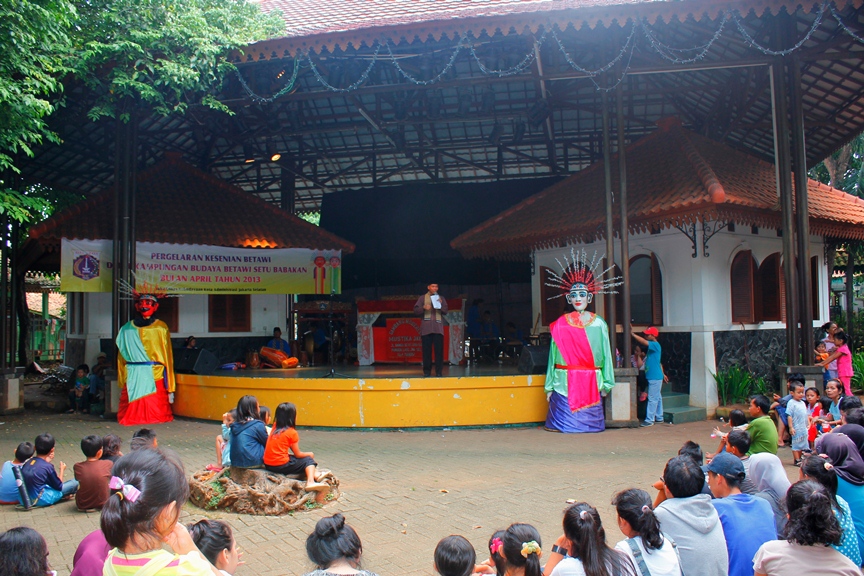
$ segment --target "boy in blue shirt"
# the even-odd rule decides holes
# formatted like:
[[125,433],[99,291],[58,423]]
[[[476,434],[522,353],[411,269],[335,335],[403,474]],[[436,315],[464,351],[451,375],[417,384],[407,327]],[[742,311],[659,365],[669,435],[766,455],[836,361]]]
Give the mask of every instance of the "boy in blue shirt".
[[0,473],[0,505],[10,505],[19,503],[19,492],[15,476],[13,471],[13,467],[21,467],[25,461],[33,456],[34,452],[34,448],[32,444],[28,442],[21,442],[16,450],[14,460],[5,462]]
[[659,332],[656,327],[652,326],[643,331],[644,338],[635,333],[631,336],[647,351],[644,363],[646,379],[648,380],[648,401],[645,421],[640,425],[643,427],[650,426],[664,422],[662,397],[661,393],[664,376],[661,364],[661,357],[662,349],[657,339]]
[[31,500],[34,506],[50,506],[63,499],[67,499],[76,493],[79,484],[77,480],[61,481],[67,466],[61,461],[59,477],[52,463],[55,456],[55,441],[52,435],[46,433],[37,436],[34,443],[36,455],[24,462],[21,468],[22,475]]

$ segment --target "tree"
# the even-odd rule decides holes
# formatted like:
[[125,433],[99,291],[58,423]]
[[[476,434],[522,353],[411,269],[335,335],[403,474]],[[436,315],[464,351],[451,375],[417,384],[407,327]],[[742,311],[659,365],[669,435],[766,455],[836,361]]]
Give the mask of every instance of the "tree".
[[71,49],[70,28],[77,11],[68,0],[14,0],[0,4],[0,45],[0,176],[0,213],[19,221],[28,219],[32,212],[44,209],[44,205],[38,197],[27,197],[13,187],[14,173],[18,172],[14,157],[21,154],[32,155],[32,147],[46,141],[59,142],[58,137],[48,127],[47,119],[58,104],[48,99],[62,92],[61,78],[69,71],[66,58]]
[[274,35],[282,30],[284,23],[278,13],[263,14],[257,5],[245,0],[78,0],[78,20],[71,65],[76,75],[90,90],[94,101],[88,115],[94,120],[106,116],[129,121],[129,106],[140,105],[162,115],[185,112],[191,105],[201,105],[231,113],[215,96],[226,75],[235,68],[227,59],[231,52]]

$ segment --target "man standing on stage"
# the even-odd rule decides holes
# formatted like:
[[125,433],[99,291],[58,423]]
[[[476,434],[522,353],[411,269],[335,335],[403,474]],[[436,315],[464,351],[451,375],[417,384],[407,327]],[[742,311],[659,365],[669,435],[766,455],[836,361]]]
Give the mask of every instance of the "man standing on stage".
[[443,316],[448,312],[447,301],[438,294],[438,284],[428,284],[426,294],[418,298],[414,308],[415,315],[422,316],[420,332],[421,336],[423,361],[423,372],[426,377],[431,376],[432,352],[433,345],[435,350],[435,360],[436,376],[441,378],[443,370],[443,359],[444,339]]

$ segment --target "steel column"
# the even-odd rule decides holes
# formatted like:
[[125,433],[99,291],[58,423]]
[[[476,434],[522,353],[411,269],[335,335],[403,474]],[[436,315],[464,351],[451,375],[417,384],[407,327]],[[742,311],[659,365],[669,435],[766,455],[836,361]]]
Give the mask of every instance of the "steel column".
[[617,86],[617,129],[619,176],[619,201],[620,215],[619,230],[621,247],[622,275],[623,284],[621,288],[622,308],[622,355],[624,359],[624,366],[629,367],[632,343],[630,338],[631,326],[631,305],[629,259],[629,220],[627,198],[627,188],[625,131],[623,82]]
[[[602,128],[605,188],[606,244],[606,265],[610,271],[606,273],[609,278],[614,277],[614,239],[613,216],[613,198],[611,168],[611,150],[610,117],[608,97],[608,92],[602,91]],[[605,294],[606,304],[606,320],[609,327],[609,335],[612,351],[617,349],[616,335],[617,331],[615,300],[615,294]]]
[[774,124],[776,176],[781,207],[781,218],[785,296],[787,355],[788,365],[797,365],[799,361],[797,278],[795,265],[794,218],[792,202],[793,191],[792,186],[789,119],[788,114],[786,78],[783,59],[777,58],[771,68],[772,109]]
[[788,61],[790,83],[789,87],[791,110],[792,156],[794,169],[797,252],[797,270],[798,274],[801,359],[801,365],[812,365],[814,361],[814,341],[812,295],[811,275],[810,248],[808,178],[806,159],[804,115],[801,88],[801,64],[796,60]]

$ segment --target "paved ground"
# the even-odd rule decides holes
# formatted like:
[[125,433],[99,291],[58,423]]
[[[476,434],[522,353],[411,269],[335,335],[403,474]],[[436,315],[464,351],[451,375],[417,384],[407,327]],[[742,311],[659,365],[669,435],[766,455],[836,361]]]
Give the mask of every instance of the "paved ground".
[[[206,517],[226,519],[233,527],[247,564],[238,570],[238,576],[300,574],[311,568],[304,549],[306,536],[320,517],[341,511],[358,532],[364,544],[364,567],[380,574],[432,575],[433,550],[439,539],[449,534],[463,534],[473,543],[482,559],[490,533],[517,521],[536,525],[547,549],[560,533],[561,514],[567,499],[586,500],[599,508],[611,544],[622,538],[609,500],[615,492],[633,486],[647,488],[661,475],[664,464],[685,440],[692,439],[713,452],[717,442],[709,437],[714,422],[701,422],[676,426],[660,425],[646,429],[611,430],[597,435],[560,435],[533,428],[383,432],[300,430],[302,448],[315,451],[316,459],[340,478],[344,497],[326,508],[284,517],[257,517],[206,513],[188,504],[181,521],[188,522]],[[57,437],[57,458],[70,465],[83,459],[78,443],[84,435],[118,433],[126,445],[133,430],[89,416],[32,414],[0,417],[0,458],[9,459],[18,443],[48,430]],[[98,514],[78,513],[71,501],[49,508],[27,512],[0,507],[0,530],[23,524],[39,530],[48,541],[51,563],[61,576],[68,575],[76,546],[83,536],[98,527]],[[161,446],[169,446],[179,453],[189,472],[214,461],[213,441],[220,428],[214,423],[182,420],[156,427]],[[790,478],[797,478],[797,468],[787,467]],[[788,450],[779,455],[792,462]]]

